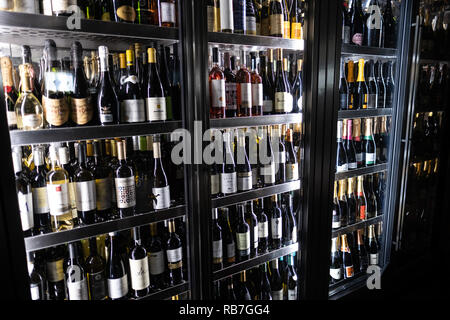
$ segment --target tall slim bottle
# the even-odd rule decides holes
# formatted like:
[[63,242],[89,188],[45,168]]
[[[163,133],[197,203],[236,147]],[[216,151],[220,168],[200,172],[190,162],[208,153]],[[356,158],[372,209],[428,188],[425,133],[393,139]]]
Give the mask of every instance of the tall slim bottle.
[[174,220],[169,220],[168,225],[169,234],[169,238],[166,244],[166,251],[168,267],[170,276],[169,277],[173,280],[173,284],[178,284],[183,281],[182,262],[183,258],[182,247],[182,242],[178,234],[176,233]]
[[372,166],[376,164],[376,147],[372,132],[372,120],[371,118],[367,118],[365,119],[364,120],[364,136],[362,146],[363,157],[363,161],[365,166]]
[[119,141],[117,144],[119,167],[115,170],[115,190],[117,205],[118,212],[120,217],[133,216],[136,204],[135,180],[134,173],[132,167],[128,165],[125,156],[125,152],[123,142]]
[[349,218],[348,219],[349,214],[349,210],[347,198],[346,195],[347,183],[348,182],[344,179],[338,181],[339,187],[339,191],[338,196],[340,211],[341,209],[340,216],[340,223],[341,227],[347,226]]
[[230,98],[230,107],[232,107],[232,90],[233,78],[230,74],[230,72],[227,72],[230,80],[226,79],[224,73],[219,65],[219,53],[218,48],[213,48],[213,66],[209,74],[210,105],[210,118],[225,118],[226,112],[230,114],[232,109],[226,111],[227,103],[227,99],[226,82],[229,82]]
[[291,88],[286,76],[285,71],[283,64],[283,49],[277,49],[277,61],[276,74],[274,88],[274,112],[276,113],[283,114],[292,112],[293,108],[293,97],[291,93]]
[[263,89],[263,115],[270,114],[273,112],[273,96],[274,94],[273,89],[272,82],[269,78],[266,61],[266,56],[260,54],[260,64],[261,74]]
[[342,141],[343,126],[343,122],[342,120],[338,120],[337,125],[337,150],[336,155],[337,153],[336,164],[336,173],[348,171],[348,160],[346,150],[344,145]]
[[134,243],[132,248],[130,248],[129,259],[131,282],[131,291],[132,296],[136,298],[143,297],[149,293],[150,285],[149,268],[147,252],[142,243],[140,232],[140,227],[134,227],[133,230],[133,239]]
[[119,117],[118,113],[120,109],[119,102],[113,82],[110,74],[108,61],[109,49],[105,46],[101,46],[97,49],[99,50],[100,66],[100,79],[97,100],[97,106],[98,110],[99,118],[101,125],[106,125],[118,123]]
[[346,151],[348,163],[348,169],[350,170],[357,169],[357,165],[356,152],[355,146],[353,142],[352,135],[352,123],[353,123],[351,119],[345,119],[346,126],[344,126],[344,143]]
[[368,241],[369,261],[369,265],[378,265],[379,263],[379,247],[375,234],[375,226],[370,224],[369,229]]
[[232,10],[234,26],[234,31],[232,32],[236,33],[245,34],[247,30],[246,17],[246,0],[233,0],[233,10]]
[[230,53],[226,51],[223,56],[224,58],[224,70],[225,82],[226,108],[225,113],[227,118],[230,117],[236,117],[237,113],[237,91],[236,76],[231,68]]
[[234,29],[235,29],[234,25],[233,4],[234,6],[233,0],[220,0],[220,23],[221,31],[224,32],[233,33]]
[[245,51],[241,51],[241,63],[239,71],[236,73],[237,91],[237,111],[239,117],[252,116],[252,77],[250,72],[247,68],[247,55]]
[[8,57],[2,57],[0,59],[2,74],[3,87],[4,91],[5,103],[7,111],[7,118],[9,130],[17,129],[17,118],[15,110],[15,105],[18,98],[18,93],[14,86],[13,75],[13,67],[11,59]]
[[90,300],[101,300],[106,299],[107,295],[105,272],[105,262],[103,257],[99,255],[97,247],[97,242],[96,237],[90,237],[89,240],[89,255],[86,259],[85,265],[87,274],[88,282],[89,294]]
[[378,108],[385,108],[386,100],[386,88],[383,76],[383,71],[382,73],[383,65],[383,64],[380,60],[375,63],[375,73],[376,83],[378,88],[377,107]]
[[353,4],[353,14],[351,20],[352,20],[351,37],[351,42],[352,44],[361,46],[363,45],[364,31],[364,23],[365,21],[361,3],[361,0],[355,0]]
[[364,59],[359,59],[358,64],[358,75],[355,88],[353,95],[354,97],[354,101],[353,101],[355,109],[367,109],[368,97],[368,90],[364,77],[364,66],[365,64]]
[[357,196],[356,200],[357,206],[357,214],[356,221],[358,222],[363,221],[367,219],[366,215],[367,203],[363,185],[363,176],[358,176],[357,179]]
[[251,114],[254,116],[259,116],[263,115],[263,82],[261,77],[258,72],[256,60],[256,52],[251,52],[251,79],[252,105],[252,109]]
[[368,265],[368,256],[366,248],[364,242],[363,237],[364,239],[363,233],[363,229],[359,229],[358,231],[357,229],[357,248],[359,260],[359,264],[360,265],[355,267],[359,268],[360,269],[356,271],[358,272],[365,273],[367,269]]
[[167,120],[166,99],[163,87],[160,78],[157,66],[156,55],[156,48],[148,48],[148,78],[146,96],[146,115],[147,121],[151,122],[156,121],[163,121]]
[[334,181],[334,190],[333,203],[332,222],[332,229],[337,229],[341,227],[341,209],[337,191],[338,187],[336,186],[338,185],[337,181]]
[[352,224],[356,223],[356,218],[358,214],[357,207],[356,196],[355,187],[356,179],[357,178],[353,177],[347,179],[347,193],[348,215],[348,225],[352,225]]
[[354,63],[351,59],[347,64],[348,69],[347,72],[348,93],[348,109],[350,110],[357,109],[357,104],[355,104],[355,95],[354,95],[356,87],[355,88],[354,75]]
[[374,109],[378,107],[378,102],[379,90],[377,82],[375,76],[375,64],[373,60],[371,60],[367,63],[369,63],[369,67],[370,71],[369,70],[368,85],[368,97],[367,108],[370,109]]
[[258,226],[258,253],[265,253],[268,251],[269,247],[269,222],[268,217],[264,211],[264,203],[263,198],[259,198],[261,199],[258,199],[257,214]]
[[78,250],[79,247],[77,242],[72,242],[68,244],[69,258],[65,267],[66,282],[69,300],[89,300],[88,290],[87,279],[85,271],[83,266],[82,257]]
[[341,61],[340,74],[339,97],[339,109],[341,110],[345,110],[349,109],[349,94],[350,96],[349,86],[346,79],[345,74],[345,63]]
[[357,118],[358,119],[353,119],[353,141],[355,146],[356,154],[356,159],[358,168],[363,167],[364,165],[363,152],[363,148],[361,138],[361,119]]
[[282,2],[282,0],[272,0],[269,5],[269,12],[270,30],[270,34],[268,35],[275,37],[284,37],[284,8]]
[[170,207],[171,198],[170,193],[170,188],[166,174],[161,157],[161,144],[159,136],[155,136],[153,142],[153,153],[154,157],[153,176],[153,180],[152,193],[154,197],[153,208],[157,210],[161,209],[165,209]]
[[250,234],[250,228],[245,219],[245,215],[244,206],[245,205],[241,204],[237,206],[238,210],[238,219],[236,229],[237,252],[238,260],[243,261],[250,259],[250,249],[251,245]]
[[393,108],[394,104],[395,86],[395,84],[393,76],[393,62],[391,61],[387,61],[384,65],[386,72],[382,73],[387,76],[385,76],[386,96],[386,101],[385,108]]
[[347,240],[347,236],[348,235],[345,234],[341,235],[341,247],[342,261],[342,265],[344,273],[344,279],[352,278],[354,276],[354,272],[353,261],[350,249]]
[[382,33],[383,27],[383,19],[380,8],[378,0],[371,0],[366,4],[367,10],[365,22],[364,37],[363,45],[367,46],[374,47],[382,47],[382,43],[383,37]]
[[330,267],[330,283],[332,284],[336,283],[342,279],[342,264],[341,259],[338,248],[338,238],[336,237],[332,239],[331,246]]
[[105,267],[107,285],[108,291],[108,297],[113,300],[122,300],[126,299],[129,290],[128,285],[128,276],[127,272],[126,263],[123,258],[120,251],[119,244],[119,238],[117,232],[109,233],[108,257],[106,261],[106,269]]
[[50,231],[50,211],[48,202],[46,180],[47,169],[46,168],[46,164],[44,160],[44,148],[40,146],[34,146],[33,149],[33,159],[35,167],[31,180],[33,203],[34,222],[35,228],[36,233],[45,233]]

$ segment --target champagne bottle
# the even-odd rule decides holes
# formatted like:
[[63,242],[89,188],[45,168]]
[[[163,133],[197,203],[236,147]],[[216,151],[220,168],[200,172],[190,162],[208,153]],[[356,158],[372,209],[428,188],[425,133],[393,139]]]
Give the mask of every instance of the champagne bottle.
[[336,237],[331,239],[331,247],[330,268],[330,283],[333,284],[339,282],[342,278],[342,264],[340,255],[338,249],[338,238]]
[[342,120],[338,120],[337,125],[337,150],[336,155],[337,153],[336,164],[336,173],[348,171],[348,160],[346,150],[342,140],[343,121]]
[[378,86],[377,107],[378,108],[385,108],[386,100],[386,88],[383,76],[382,68],[383,70],[383,64],[380,60],[375,63],[375,67],[376,75],[375,73],[377,88]]
[[368,95],[367,108],[370,109],[374,109],[378,107],[378,101],[377,101],[379,93],[379,89],[375,78],[375,65],[373,60],[371,60],[367,63],[369,63],[369,68],[370,70],[368,80]]
[[341,210],[340,213],[340,223],[341,227],[345,227],[348,223],[349,218],[349,209],[346,194],[347,185],[347,181],[344,179],[338,181],[339,187],[339,206]]
[[356,218],[358,214],[355,190],[355,185],[356,179],[357,178],[353,177],[347,179],[347,194],[348,214],[348,225],[352,225],[356,222]]
[[358,254],[359,266],[355,266],[360,270],[357,270],[358,274],[359,272],[365,274],[368,266],[368,256],[366,248],[364,242],[363,237],[364,239],[363,230],[364,229],[360,229],[358,230],[357,231],[357,248]]
[[345,110],[350,109],[349,106],[349,94],[350,96],[349,86],[345,77],[345,63],[341,61],[340,74],[339,97],[339,109],[341,110]]
[[376,147],[372,133],[372,120],[371,118],[367,118],[365,119],[364,120],[364,137],[362,145],[363,155],[363,161],[365,166],[372,166],[376,164]]
[[348,109],[350,110],[357,109],[357,104],[355,101],[355,93],[356,87],[354,81],[354,61],[350,60],[347,65],[348,68],[347,73],[348,93]]
[[341,209],[337,191],[337,181],[334,181],[334,190],[333,203],[332,222],[332,229],[337,229],[341,227]]
[[354,270],[352,257],[350,249],[347,240],[347,236],[348,235],[345,234],[341,235],[341,247],[342,261],[342,265],[344,272],[344,279],[348,279],[353,277],[354,275]]
[[358,222],[366,220],[366,216],[367,202],[364,190],[363,183],[363,176],[358,176],[357,179],[357,196],[356,200],[357,206],[357,212],[356,221]]
[[351,119],[345,119],[344,122],[344,143],[347,156],[348,164],[348,169],[350,170],[357,169],[356,149],[352,138],[352,123],[353,123]]
[[395,85],[393,77],[393,61],[389,61],[384,64],[384,65],[386,72],[383,72],[383,75],[385,75],[386,96],[386,101],[385,108],[394,108]]
[[353,119],[353,141],[355,146],[356,154],[356,159],[358,167],[359,168],[364,166],[363,155],[363,148],[361,138],[361,119],[357,118],[358,119]]
[[369,259],[369,265],[379,265],[379,247],[375,234],[375,226],[370,224],[369,229],[368,243]]
[[359,59],[358,66],[358,75],[355,88],[353,93],[354,99],[353,101],[355,109],[367,109],[368,97],[368,89],[366,83],[364,79],[364,59]]

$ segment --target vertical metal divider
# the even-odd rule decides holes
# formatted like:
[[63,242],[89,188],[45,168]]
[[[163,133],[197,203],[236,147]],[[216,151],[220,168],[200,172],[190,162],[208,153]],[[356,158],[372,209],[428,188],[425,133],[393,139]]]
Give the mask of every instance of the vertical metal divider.
[[302,256],[301,275],[303,279],[302,298],[307,299],[326,299],[328,295],[328,265],[331,234],[331,223],[332,185],[334,180],[335,138],[337,111],[337,94],[335,87],[339,80],[336,71],[337,62],[340,56],[335,53],[340,46],[340,38],[335,30],[340,30],[338,8],[337,1],[309,1],[307,13],[307,35],[305,77],[306,88],[305,119],[305,134],[307,138],[305,148],[305,198],[306,209],[303,218],[303,225],[301,237],[302,247]]

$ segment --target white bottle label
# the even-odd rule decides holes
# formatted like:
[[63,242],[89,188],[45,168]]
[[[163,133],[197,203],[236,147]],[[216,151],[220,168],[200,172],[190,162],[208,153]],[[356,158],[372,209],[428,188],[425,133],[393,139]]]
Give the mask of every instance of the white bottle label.
[[253,185],[252,180],[252,172],[250,171],[251,172],[246,172],[238,173],[238,178],[237,182],[238,186],[238,190],[241,191],[251,190]]
[[226,98],[225,81],[224,79],[220,80],[214,79],[212,80],[211,81],[211,99],[212,107],[215,108],[225,108],[226,106]]
[[259,222],[258,225],[258,237],[261,238],[267,238],[269,236],[269,232],[268,221],[264,221],[266,222]]
[[232,243],[227,244],[227,249],[226,247],[227,253],[227,258],[231,258],[235,257],[235,244],[234,242]]
[[212,195],[216,194],[220,192],[220,178],[219,174],[215,174],[210,176],[211,182],[211,193]]
[[112,179],[110,178],[106,178],[102,179],[97,179],[95,180],[96,192],[96,204],[97,210],[106,210],[111,208],[111,195],[115,193],[111,192],[112,188],[111,183],[112,185]]
[[228,82],[225,83],[226,99],[226,108],[232,110],[236,110],[237,108],[237,87],[236,83]]
[[222,244],[222,240],[216,240],[218,241],[213,241],[213,258],[218,259],[223,257]]
[[252,84],[252,106],[263,106],[263,85],[260,83],[256,84]]
[[279,155],[279,163],[284,165],[286,162],[286,153],[283,151],[282,151],[278,153]]
[[341,268],[333,269],[330,268],[330,275],[333,279],[338,280],[340,280],[342,276],[342,273]]
[[22,127],[25,128],[37,128],[41,126],[42,124],[42,117],[38,116],[40,115],[32,114],[27,114],[22,117]]
[[291,290],[293,289],[288,289],[288,300],[297,300],[297,292],[296,287],[295,289]]
[[14,11],[16,12],[33,13],[39,13],[39,7],[38,3],[34,0],[14,0]]
[[166,101],[165,97],[149,97],[151,98],[146,98],[147,110],[147,120],[150,121],[164,121],[167,119],[166,108]]
[[282,237],[282,227],[281,218],[272,218],[271,221],[271,225],[272,239],[281,239]]
[[341,222],[339,221],[333,221],[332,224],[332,228],[335,229],[340,228],[341,226]]
[[47,184],[47,188],[48,198],[49,202],[50,214],[54,216],[59,216],[67,213],[70,211],[69,192],[67,183],[63,184]]
[[252,228],[254,229],[253,231],[254,237],[253,241],[254,240],[253,246],[254,248],[258,248],[259,240],[259,236],[258,238],[259,232],[259,224],[258,224]]
[[100,122],[103,123],[110,123],[114,121],[113,116],[112,114],[108,114],[100,113]]
[[107,279],[108,291],[108,296],[112,299],[117,299],[125,296],[128,292],[128,279],[126,273],[123,277],[116,279]]
[[[9,126],[13,126],[17,125],[17,119],[15,111],[7,111],[7,122]],[[22,118],[22,122],[24,121],[23,119],[24,117]]]
[[152,275],[158,275],[163,273],[165,269],[164,258],[164,253],[161,249],[161,251],[153,252],[148,252],[149,266],[151,276]]
[[121,101],[120,106],[121,122],[133,123],[136,122],[143,122],[146,120],[145,107],[145,103],[143,99],[139,99],[141,100],[125,100]]
[[148,268],[149,268],[147,255],[143,259],[135,260],[129,259],[130,268],[131,282],[131,287],[135,290],[141,290],[146,288],[150,285],[149,272]]
[[287,163],[286,166],[286,177],[287,181],[294,181],[299,179],[298,164],[299,163],[293,163],[295,164],[289,163]]
[[237,241],[237,249],[240,251],[248,251],[249,254],[250,250],[250,232],[245,232],[247,233],[236,233]]
[[357,162],[351,162],[353,163],[348,163],[348,169],[350,170],[357,169]]
[[158,210],[161,209],[165,209],[170,207],[170,188],[171,187],[168,186],[161,188],[152,188],[152,192],[156,199],[154,199],[154,209]]
[[20,213],[22,228],[23,232],[29,230],[34,227],[33,210],[33,206],[32,193],[30,192],[24,194],[20,191],[19,190],[18,197],[19,209]]
[[264,100],[263,103],[263,112],[265,113],[269,113],[273,111],[273,101],[271,100]]
[[362,153],[356,153],[356,161],[358,162],[362,162]]
[[239,84],[240,88],[240,100],[241,108],[251,108],[252,104],[252,84],[250,83],[241,83]]
[[376,154],[374,153],[365,153],[365,161],[366,165],[369,164],[375,164],[376,158]]
[[43,300],[43,296],[42,298],[41,296],[40,286],[31,284],[30,287],[30,291],[32,300]]
[[44,214],[49,212],[48,198],[47,195],[47,187],[41,187],[39,188],[33,188],[32,190],[33,204],[33,211],[38,214]]
[[220,19],[221,29],[224,30],[234,30],[233,11],[233,1],[231,0],[221,0],[220,3]]
[[89,299],[88,295],[88,291],[87,280],[84,274],[82,274],[82,269],[76,265],[72,265],[67,268],[66,273],[68,277],[66,282],[68,291],[69,300],[87,300]]
[[60,259],[60,260],[48,262],[46,264],[47,275],[47,279],[51,282],[57,282],[63,280],[64,280],[63,261],[63,259]]
[[161,2],[161,22],[163,23],[167,22],[176,24],[175,23],[176,19],[175,18],[175,4],[173,3],[165,2]]
[[272,299],[275,300],[284,300],[284,298],[283,289],[282,289],[278,291],[272,291]]
[[256,19],[255,17],[247,16],[246,19],[246,23],[247,29],[246,34],[249,34],[256,35]]
[[220,174],[221,182],[221,192],[225,194],[237,193],[237,177],[236,172],[232,172],[234,173],[222,173]]
[[376,254],[371,254],[369,255],[370,261],[370,265],[378,265],[378,261],[379,255],[378,253]]
[[182,249],[180,246],[179,248],[165,251],[167,252],[167,257],[168,263],[176,263],[182,260]]
[[117,208],[128,208],[132,207],[136,205],[136,201],[135,182],[134,175],[133,177],[123,178],[115,178],[116,195],[117,203]]
[[336,172],[338,173],[348,171],[348,164],[346,163],[340,166],[337,166]]
[[96,209],[96,190],[95,183],[92,179],[92,181],[78,182],[75,183],[76,195],[76,205],[78,211],[90,211]]
[[285,112],[289,113],[292,112],[293,106],[293,98],[291,94],[287,92],[276,92],[275,95],[275,111],[280,112]]
[[264,183],[267,184],[271,184],[275,183],[275,163],[270,163],[272,164],[264,165],[261,169],[261,175],[264,176]]

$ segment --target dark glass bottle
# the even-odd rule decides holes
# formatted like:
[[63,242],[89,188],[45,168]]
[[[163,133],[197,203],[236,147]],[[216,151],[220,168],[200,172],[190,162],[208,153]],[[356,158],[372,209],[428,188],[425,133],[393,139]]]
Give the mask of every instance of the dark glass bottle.
[[238,218],[236,228],[237,255],[239,261],[244,261],[250,259],[251,238],[251,234],[250,227],[245,220],[245,211],[244,206],[245,205],[241,204],[237,206],[238,212]]
[[342,265],[344,273],[344,279],[352,278],[354,275],[354,271],[352,255],[347,241],[347,236],[348,235],[345,234],[341,235],[341,247],[342,261]]
[[147,246],[147,250],[149,262],[150,282],[153,287],[157,289],[163,289],[165,286],[165,269],[166,271],[165,262],[165,254],[161,238],[158,234],[156,222],[150,225],[150,235],[149,241]]
[[169,238],[166,244],[166,251],[169,273],[169,277],[173,282],[173,284],[179,284],[183,281],[182,262],[183,258],[182,249],[182,242],[179,236],[175,231],[175,224],[173,220],[169,220],[168,224],[169,234]]
[[384,64],[385,71],[387,72],[383,72],[383,75],[385,75],[385,79],[386,95],[386,101],[385,108],[393,108],[394,104],[395,89],[395,85],[393,77],[393,61],[389,61]]
[[133,237],[134,243],[132,248],[130,248],[129,257],[129,261],[131,281],[131,293],[133,297],[138,298],[146,296],[149,292],[150,288],[149,265],[147,252],[141,242],[140,227],[134,227],[133,230]]
[[352,178],[348,178],[347,183],[347,193],[348,215],[348,225],[352,225],[352,224],[356,223],[356,218],[359,214],[357,210],[357,206],[355,188],[356,179],[357,178],[353,177]]
[[93,150],[94,164],[92,170],[93,175],[95,180],[96,198],[97,215],[98,221],[105,221],[111,218],[112,212],[112,201],[111,197],[112,183],[112,177],[113,173],[110,167],[106,165],[104,159],[100,141],[93,141]]
[[156,121],[163,121],[167,120],[167,112],[166,99],[164,89],[160,77],[157,65],[156,54],[156,48],[148,48],[147,52],[148,56],[148,76],[146,92],[146,117],[147,121],[151,122]]
[[337,181],[334,181],[334,191],[333,202],[332,221],[332,229],[339,229],[341,226],[341,213],[342,209],[341,209],[337,191],[338,187],[337,186]]
[[367,9],[367,13],[365,19],[365,25],[364,40],[363,42],[365,46],[376,47],[382,47],[383,35],[382,33],[383,29],[383,16],[382,16],[378,0],[370,0],[366,5]]
[[88,280],[89,296],[90,300],[101,300],[106,299],[107,295],[106,283],[105,274],[105,262],[103,258],[98,254],[97,249],[97,242],[96,237],[90,237],[89,240],[89,250],[90,254],[86,259],[85,264]]
[[365,20],[363,14],[361,3],[361,0],[354,0],[352,11],[353,9],[351,21],[352,19],[351,36],[351,43],[355,45],[359,45],[359,46],[363,45],[364,31],[364,24]]
[[273,300],[284,300],[283,287],[283,282],[280,274],[279,267],[279,263],[278,259],[275,259],[271,261],[271,295]]
[[[263,87],[262,78],[258,72],[256,60],[256,52],[251,52],[251,95],[252,95],[251,99],[252,103],[251,109],[251,115],[255,116],[259,116],[263,115]],[[247,0],[250,1],[252,0]]]
[[228,266],[234,264],[236,261],[236,246],[233,234],[233,231],[229,217],[229,208],[221,208],[222,214],[223,215],[222,220],[223,243],[224,261],[224,266]]
[[108,297],[113,300],[124,300],[127,298],[129,289],[128,286],[128,279],[127,268],[126,263],[120,251],[119,242],[119,236],[117,232],[109,233],[109,238],[108,257],[106,261],[106,278],[108,289]]
[[378,88],[377,104],[377,108],[385,108],[386,100],[386,88],[383,76],[382,68],[383,64],[379,59],[375,64],[375,72],[376,84]]
[[99,118],[101,125],[105,125],[118,123],[119,100],[117,96],[115,87],[111,79],[111,76],[109,71],[108,56],[109,52],[107,46],[99,46],[100,70],[100,79],[98,89],[97,106],[98,110]]
[[384,47],[389,48],[396,48],[397,46],[397,24],[394,18],[392,11],[391,1],[386,1],[386,5],[384,10],[383,19],[383,27],[384,43]]
[[257,200],[258,204],[256,208],[256,212],[258,224],[258,253],[263,254],[263,253],[267,253],[269,248],[269,223],[268,218],[265,212],[264,211],[264,203],[263,198],[261,198]]
[[247,68],[247,55],[245,51],[241,51],[241,62],[240,69],[236,72],[237,94],[237,113],[239,117],[252,116],[252,76],[250,72]]
[[236,80],[236,76],[232,69],[231,70],[230,53],[225,51],[224,56],[224,70],[225,82],[226,108],[225,112],[227,118],[232,117],[237,117],[237,95]]
[[366,248],[364,242],[363,229],[359,229],[358,231],[357,229],[357,250],[358,254],[359,266],[355,266],[358,270],[355,271],[358,273],[365,273],[367,269],[368,265],[368,256]]
[[274,113],[283,114],[292,112],[293,108],[293,97],[292,97],[290,85],[287,79],[283,63],[283,49],[277,49],[277,60],[276,73],[274,85]]
[[358,75],[355,87],[353,93],[353,105],[355,109],[367,109],[368,95],[368,89],[365,81],[364,74],[364,59],[359,59],[358,64]]
[[222,229],[218,222],[218,209],[213,207],[212,213],[213,211],[212,220],[212,236],[213,240],[212,247],[212,252],[213,262],[212,261],[213,268],[213,272],[222,269],[223,265],[223,252]]
[[330,284],[333,284],[339,282],[342,278],[342,266],[341,257],[338,250],[338,238],[332,238],[331,248],[330,263]]
[[349,89],[347,81],[345,75],[345,63],[341,62],[340,75],[339,96],[339,106],[340,110],[347,110],[349,107]]
[[272,195],[271,198],[272,207],[270,219],[270,226],[271,242],[271,246],[272,250],[276,249],[281,248],[282,244],[282,228],[283,224],[282,217],[282,212],[278,205],[277,195]]
[[173,108],[178,106],[173,105],[173,101],[171,87],[171,83],[169,77],[169,69],[167,59],[166,49],[169,49],[170,54],[170,48],[166,48],[161,44],[159,54],[160,58],[159,65],[159,71],[162,87],[163,85],[165,100],[166,98],[166,104],[167,120],[173,120],[173,112],[174,112]]
[[47,174],[46,164],[44,160],[44,148],[40,146],[33,146],[33,159],[35,168],[32,174],[31,181],[33,203],[34,225],[35,232],[36,234],[49,232],[51,230],[50,225],[50,212],[47,194],[46,174]]
[[372,131],[372,120],[371,118],[367,118],[363,120],[365,121],[364,125],[364,136],[362,145],[363,159],[364,166],[372,166],[376,164],[376,147],[373,136]]
[[246,272],[245,270],[240,273],[240,279],[239,284],[237,290],[237,295],[236,293],[237,300],[252,300],[251,297],[248,287],[246,276]]
[[118,141],[117,143],[119,165],[115,171],[114,180],[118,214],[121,217],[131,216],[135,213],[136,200],[135,181],[134,172],[131,166],[128,164],[124,154],[124,146],[122,141]]
[[259,299],[264,301],[267,300],[272,300],[272,296],[271,285],[268,278],[267,269],[267,263],[263,263],[260,267],[260,276],[261,274],[260,283],[261,293]]
[[336,173],[348,171],[348,160],[346,150],[343,142],[342,141],[343,120],[338,120],[337,125],[337,148],[336,155],[337,153],[336,163]]
[[171,197],[170,194],[170,188],[164,167],[161,155],[161,147],[160,136],[154,136],[153,145],[154,166],[153,167],[153,178],[152,193],[154,197],[153,208],[157,210],[170,208]]
[[344,122],[344,143],[345,149],[347,156],[348,165],[348,169],[351,170],[357,169],[356,149],[353,140],[353,134],[352,125],[353,123],[351,119],[345,119],[346,124],[346,126]]
[[50,300],[63,300],[66,298],[65,279],[64,271],[63,264],[64,266],[65,247],[62,245],[55,247],[51,247],[46,250],[46,272],[48,288],[48,294]]
[[257,217],[253,211],[253,202],[249,200],[246,204],[245,213],[245,219],[247,223],[250,228],[250,254],[252,258],[258,254],[259,238],[259,230],[258,225],[259,225]]
[[67,286],[68,300],[87,300],[89,299],[87,278],[85,272],[83,265],[82,258],[78,250],[79,246],[79,242],[72,242],[68,244],[69,258],[65,267],[66,282]]
[[46,300],[46,280],[45,275],[39,267],[35,252],[27,252],[27,263],[29,278],[30,288],[31,300]]
[[368,91],[367,108],[370,109],[376,109],[378,106],[379,89],[377,83],[375,76],[375,65],[373,60],[371,60],[367,63],[369,63],[369,68],[370,70],[368,80]]
[[287,256],[288,262],[287,287],[286,285],[287,296],[287,300],[297,300],[298,292],[297,280],[298,280],[297,274],[295,270],[294,263],[294,256],[295,255],[291,254]]
[[1,64],[4,99],[6,107],[8,126],[9,130],[13,130],[17,129],[17,118],[15,110],[15,105],[18,98],[18,93],[14,85],[13,74],[13,65],[11,59],[8,57],[2,57],[0,60]]

